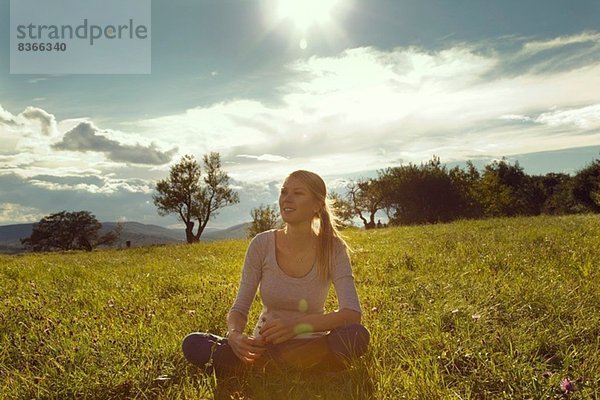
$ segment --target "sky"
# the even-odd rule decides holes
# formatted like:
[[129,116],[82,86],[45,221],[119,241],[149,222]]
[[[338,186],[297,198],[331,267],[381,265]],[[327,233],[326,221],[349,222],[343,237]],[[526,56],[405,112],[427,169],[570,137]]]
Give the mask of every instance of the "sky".
[[240,204],[223,209],[208,227],[223,228],[249,220],[252,207],[275,203],[282,180],[293,170],[306,169],[322,174],[330,190],[342,191],[348,180],[376,176],[378,170],[411,162],[419,164],[435,155],[451,167],[472,160],[480,167],[497,158],[518,161],[528,174],[575,173],[600,155],[600,1],[530,0],[526,1],[428,0],[151,0],[151,74],[11,74],[9,58],[9,0],[0,1],[0,225],[34,222],[49,214],[63,210],[90,210],[101,221],[133,221],[170,227],[180,226],[174,216],[160,217],[151,199],[157,181],[168,176],[169,168],[188,153],[200,160],[207,152],[218,151],[234,188],[240,195]]

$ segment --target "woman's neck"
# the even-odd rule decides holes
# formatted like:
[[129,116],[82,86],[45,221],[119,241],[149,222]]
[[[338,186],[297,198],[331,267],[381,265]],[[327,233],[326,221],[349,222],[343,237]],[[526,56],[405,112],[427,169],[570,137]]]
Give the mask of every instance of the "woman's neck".
[[312,223],[293,224],[295,225],[287,224],[284,231],[286,236],[290,242],[299,243],[306,243],[312,241],[315,236],[315,234],[312,228]]

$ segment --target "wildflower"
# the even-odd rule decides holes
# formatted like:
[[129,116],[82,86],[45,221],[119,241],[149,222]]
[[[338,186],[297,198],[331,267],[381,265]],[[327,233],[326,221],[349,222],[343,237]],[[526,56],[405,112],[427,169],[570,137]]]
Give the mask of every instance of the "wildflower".
[[560,386],[561,390],[566,394],[570,393],[571,392],[574,390],[574,383],[568,378],[569,377],[565,378],[561,381]]

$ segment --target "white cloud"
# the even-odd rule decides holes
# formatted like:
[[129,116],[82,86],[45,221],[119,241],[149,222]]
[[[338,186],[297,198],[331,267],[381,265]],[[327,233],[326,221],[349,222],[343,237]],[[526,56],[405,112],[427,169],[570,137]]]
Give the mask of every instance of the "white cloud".
[[211,151],[221,151],[235,145],[258,144],[267,140],[267,136],[261,128],[268,129],[266,124],[263,128],[258,125],[262,120],[269,119],[270,110],[257,101],[253,100],[238,100],[224,103],[218,103],[208,107],[198,107],[189,109],[182,113],[161,117],[137,121],[127,124],[142,131],[145,138],[157,138],[180,144],[185,151],[201,154]]
[[600,104],[597,104],[579,108],[563,109],[557,109],[555,107],[550,111],[541,113],[537,116],[517,115],[516,114],[504,115],[499,118],[502,120],[542,124],[551,127],[569,126],[578,130],[588,130],[600,128]]
[[9,224],[25,223],[29,223],[33,221],[38,221],[45,216],[45,215],[36,208],[28,207],[13,203],[0,203],[0,225]]
[[14,115],[0,106],[0,138],[4,138],[12,135],[32,137],[37,136],[46,136],[50,137],[56,135],[58,132],[57,122],[54,115],[38,107],[29,106],[18,115]]
[[46,136],[53,136],[58,133],[56,120],[54,116],[42,109],[35,107],[28,106],[22,113],[20,113],[18,117],[21,117],[21,119],[29,122],[34,121],[38,121],[40,125],[41,133]]
[[528,122],[532,122],[535,120],[534,119],[528,116],[512,114],[507,114],[509,115],[503,115],[498,118],[502,120],[513,121]]
[[578,128],[586,130],[600,128],[600,104],[574,109],[564,110],[559,110],[543,113],[534,120],[539,123],[546,124],[550,126],[567,126],[571,125]]
[[[110,179],[95,175],[75,176],[38,175],[29,178],[25,178],[16,174],[8,174],[2,173],[0,177],[0,203],[5,203],[0,209],[2,216],[0,224],[7,224],[37,221],[44,215],[63,210],[79,210],[84,209],[91,210],[97,216],[100,221],[114,221],[117,215],[133,216],[134,220],[156,223],[161,220],[156,211],[155,207],[147,200],[151,198],[149,190],[151,183],[136,178],[122,179],[118,178]],[[95,191],[91,191],[89,186],[93,186]]]
[[600,33],[592,32],[584,32],[574,35],[564,36],[542,41],[534,41],[526,43],[523,47],[523,52],[531,54],[551,49],[555,49],[574,44],[588,43],[597,44],[600,40]]
[[[425,130],[446,129],[457,115],[457,104],[467,101],[470,94],[460,94],[465,88],[479,83],[479,75],[493,67],[496,61],[476,54],[465,48],[456,48],[432,54],[413,48],[387,52],[369,48],[360,48],[347,51],[336,57],[320,58],[315,57],[289,65],[294,76],[300,75],[301,79],[290,82],[279,89],[283,94],[283,105],[269,106],[253,100],[238,100],[188,110],[184,113],[131,123],[150,138],[170,136],[173,143],[197,155],[214,149],[227,155],[242,154],[261,154],[266,150],[272,150],[268,154],[278,154],[281,167],[267,176],[272,177],[296,167],[305,168],[307,164],[332,165],[335,171],[346,171],[359,167],[358,158],[366,161],[360,168],[372,167],[378,168],[386,164],[389,159],[376,159],[377,149],[370,148],[375,144],[391,139],[399,143],[407,136],[411,142]],[[254,177],[265,176],[265,172],[248,169],[245,162],[239,176]],[[455,97],[467,97],[457,102]],[[396,159],[398,155],[390,154],[391,159]]]
[[121,192],[136,193],[143,193],[148,194],[152,192],[154,188],[152,182],[144,182],[137,179],[106,179],[104,183],[101,185],[86,183],[73,183],[55,182],[37,179],[32,178],[28,180],[32,186],[45,189],[49,191],[70,191],[75,192],[79,191],[91,193],[108,195]]
[[[88,173],[99,174],[122,170],[130,172],[133,168],[128,163],[141,163],[147,165],[142,169],[137,169],[137,176],[143,176],[148,179],[158,177],[164,169],[159,163],[165,164],[176,156],[177,150],[168,145],[166,141],[158,139],[150,141],[142,134],[106,129],[102,130],[96,127],[90,118],[76,118],[57,121],[54,115],[38,107],[28,107],[22,112],[16,115],[6,110],[0,104],[0,170],[4,173],[15,173],[22,177],[29,178],[38,175],[50,174],[57,176],[79,175]],[[91,128],[87,142],[80,137],[77,147],[70,136],[66,138],[65,133],[73,132],[76,128],[89,125]],[[134,192],[147,191],[147,188],[129,187],[125,184],[122,189]],[[102,192],[107,189],[98,190],[90,185],[87,189],[91,192]],[[70,151],[61,150],[56,148],[60,142]],[[121,175],[125,180],[132,175]],[[71,145],[66,147],[65,140]],[[56,190],[61,189],[55,185]]]
[[260,161],[265,161],[274,162],[285,161],[288,159],[286,158],[281,156],[269,154],[264,154],[260,156],[251,155],[239,154],[240,155],[236,155],[236,157],[244,158],[253,159]]
[[[415,47],[385,50],[368,47],[349,49],[334,56],[300,59],[286,66],[287,78],[277,89],[280,102],[267,103],[252,98],[227,100],[169,115],[123,123],[132,133],[105,129],[101,133],[109,139],[124,145],[156,142],[160,149],[177,147],[184,153],[195,154],[198,158],[210,151],[219,151],[231,176],[242,181],[278,180],[294,169],[307,168],[327,175],[344,174],[389,166],[398,160],[420,162],[436,154],[445,161],[490,154],[499,156],[572,147],[576,136],[578,146],[600,144],[598,117],[599,92],[589,88],[600,87],[600,63],[592,62],[552,72],[541,73],[533,68],[523,68],[521,73],[500,74],[504,63],[524,52],[533,53],[580,43],[595,43],[600,34],[588,31],[579,35],[526,43],[522,49],[509,54],[492,50],[482,52],[466,44],[436,51],[428,51]],[[75,168],[94,168],[100,171],[115,170],[119,164],[111,162],[102,154],[66,152],[59,154],[50,150],[51,143],[24,133],[18,143],[0,144],[0,155],[20,150],[11,160],[37,172],[52,167],[63,173],[72,173]],[[57,121],[58,130],[64,133],[91,119],[82,118]],[[147,169],[146,174],[163,175],[168,168],[167,164]],[[0,120],[11,121],[16,117],[0,108]],[[6,122],[0,129],[18,129]],[[526,61],[536,63],[533,56]]]
[[[600,92],[589,89],[600,86],[600,64],[594,62],[559,71],[540,73],[532,69],[520,74],[495,75],[504,60],[515,56],[494,51],[481,52],[467,45],[459,45],[440,51],[427,51],[415,47],[384,50],[368,47],[350,49],[331,57],[312,57],[289,64],[290,79],[278,88],[282,103],[266,104],[253,99],[238,99],[190,109],[183,113],[129,123],[147,138],[163,139],[198,156],[209,151],[219,151],[225,158],[225,165],[232,175],[241,180],[279,179],[294,169],[307,168],[331,175],[386,167],[397,160],[420,162],[435,154],[447,161],[487,154],[507,155],[572,147],[575,135],[580,146],[600,143],[599,133],[588,130],[597,127],[595,105],[600,103]],[[600,34],[583,33],[578,35],[542,42],[532,42],[523,46],[530,52],[596,40]],[[277,155],[277,162],[266,167],[261,161],[270,160],[267,155]]]
[[16,117],[2,107],[2,105],[0,105],[0,124],[6,124],[13,120]]
[[43,77],[41,78],[35,78],[27,80],[28,83],[33,84],[44,81],[48,80],[48,78]]

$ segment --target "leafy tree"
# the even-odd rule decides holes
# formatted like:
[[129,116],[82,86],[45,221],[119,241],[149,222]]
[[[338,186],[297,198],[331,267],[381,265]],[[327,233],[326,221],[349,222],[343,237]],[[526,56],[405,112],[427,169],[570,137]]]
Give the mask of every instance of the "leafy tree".
[[[171,167],[169,177],[158,182],[156,186],[156,194],[152,195],[154,203],[158,208],[159,215],[164,216],[172,213],[177,214],[178,219],[185,224],[186,239],[188,243],[193,243],[199,240],[209,220],[217,215],[219,209],[239,202],[238,194],[229,187],[229,177],[221,168],[220,153],[212,152],[203,156],[203,164],[206,176],[202,177],[200,166],[192,155],[183,156],[180,162]],[[198,223],[197,233],[193,232],[196,219]]]
[[384,189],[386,206],[393,210],[390,220],[390,224],[408,224],[431,223],[451,220],[457,217],[460,209],[461,196],[449,175],[445,167],[441,165],[439,158],[434,156],[430,161],[419,166],[412,164],[387,169],[380,173],[381,184]]
[[38,223],[33,226],[32,234],[29,238],[21,239],[22,244],[34,251],[75,250],[84,250],[91,251],[95,246],[112,244],[120,235],[122,228],[120,224],[114,230],[107,233],[105,235],[99,236],[101,225],[97,220],[94,215],[87,211],[70,212],[62,211],[43,218]]
[[459,207],[456,211],[456,216],[466,218],[477,218],[483,216],[483,209],[478,199],[477,190],[477,185],[481,177],[479,172],[472,162],[468,161],[466,170],[463,170],[457,166],[451,169],[448,174],[458,196],[459,196],[458,207]]
[[523,169],[517,161],[513,166],[504,159],[500,161],[495,161],[490,164],[486,165],[477,186],[479,197],[479,201],[482,205],[486,216],[494,216],[536,215],[540,213],[543,201],[538,200],[541,196],[539,189],[536,189],[531,178],[524,173]]
[[572,194],[576,201],[589,210],[595,212],[600,212],[600,159],[596,159],[594,162],[577,172],[573,180]]
[[375,217],[376,213],[384,207],[384,192],[382,182],[376,179],[369,179],[367,180],[361,180],[357,182],[351,182],[348,186],[348,193],[347,197],[350,205],[355,215],[361,219],[366,229],[372,229],[376,227]]
[[251,215],[253,219],[251,226],[248,229],[248,237],[252,238],[259,233],[272,229],[276,228],[280,225],[279,214],[275,205],[265,205],[267,206],[261,204],[260,206],[251,210]]
[[560,215],[561,214],[570,214],[580,212],[581,206],[578,205],[572,194],[573,182],[573,178],[567,174],[561,173],[549,173],[540,177],[535,177],[543,188],[545,199],[541,211],[544,214]]
[[348,227],[353,226],[353,219],[355,215],[351,202],[339,194],[335,192],[331,192],[329,195],[330,201],[330,206],[335,214],[336,215],[338,224],[342,227]]

